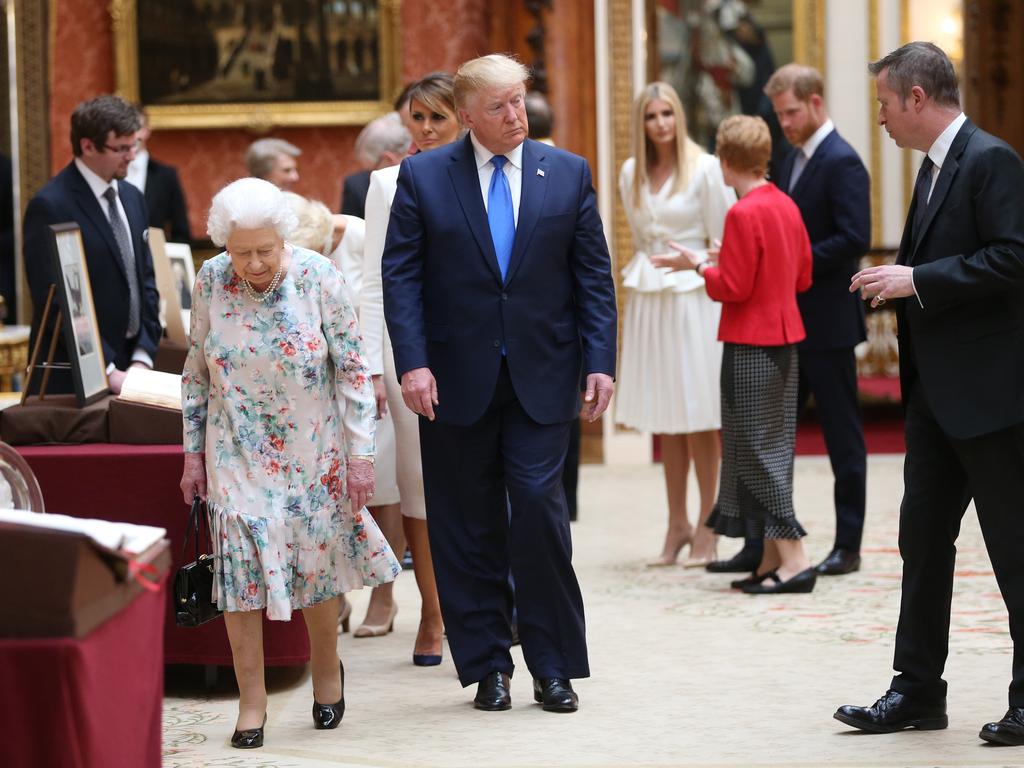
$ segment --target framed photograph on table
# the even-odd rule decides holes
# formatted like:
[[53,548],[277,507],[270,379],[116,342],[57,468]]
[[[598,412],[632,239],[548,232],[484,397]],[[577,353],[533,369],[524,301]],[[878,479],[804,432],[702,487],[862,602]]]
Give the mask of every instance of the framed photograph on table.
[[190,245],[185,243],[166,243],[166,250],[173,281],[173,289],[177,294],[181,320],[186,338],[186,345],[190,326],[190,319],[192,304],[192,292],[195,282],[195,269]]
[[79,225],[72,222],[49,226],[53,233],[52,252],[55,265],[56,291],[62,316],[62,331],[67,350],[78,407],[83,407],[105,396],[109,390],[101,339]]
[[111,0],[110,9],[113,25],[117,87],[119,94],[146,107],[152,128],[208,128],[243,127],[261,131],[276,126],[364,124],[391,109],[391,102],[399,89],[399,2],[395,0],[360,0],[356,2],[310,2],[306,0],[238,0],[234,3],[205,0]]
[[[149,244],[153,259],[154,271],[160,298],[160,318],[169,342],[183,347],[187,345],[191,303],[191,288],[194,281],[194,269],[191,265],[190,246],[165,242],[164,230],[152,226],[149,230]],[[181,265],[179,255],[173,262],[170,255],[172,251],[178,254],[183,246],[188,253],[187,265]],[[183,300],[186,293],[188,297],[187,301]]]

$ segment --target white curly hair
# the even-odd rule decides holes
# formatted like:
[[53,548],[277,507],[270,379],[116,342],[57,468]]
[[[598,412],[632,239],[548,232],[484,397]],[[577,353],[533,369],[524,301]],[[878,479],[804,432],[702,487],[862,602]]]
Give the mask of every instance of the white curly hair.
[[298,221],[283,192],[276,185],[264,180],[250,177],[234,181],[219,191],[213,199],[208,216],[207,233],[216,246],[223,247],[235,229],[252,229],[273,228],[282,239],[288,239],[296,228]]

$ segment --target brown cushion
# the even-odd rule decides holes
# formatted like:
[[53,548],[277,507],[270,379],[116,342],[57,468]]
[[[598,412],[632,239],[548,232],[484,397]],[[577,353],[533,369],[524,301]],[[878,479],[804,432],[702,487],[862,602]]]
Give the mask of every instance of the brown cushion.
[[61,395],[48,395],[42,401],[36,396],[30,396],[23,405],[13,405],[0,412],[0,440],[12,445],[103,443],[109,442],[108,411],[112,396],[107,396],[84,408],[78,408],[74,394]]
[[114,398],[110,401],[109,412],[109,439],[111,443],[144,444],[174,444],[181,445],[183,440],[183,423],[181,410],[125,401]]

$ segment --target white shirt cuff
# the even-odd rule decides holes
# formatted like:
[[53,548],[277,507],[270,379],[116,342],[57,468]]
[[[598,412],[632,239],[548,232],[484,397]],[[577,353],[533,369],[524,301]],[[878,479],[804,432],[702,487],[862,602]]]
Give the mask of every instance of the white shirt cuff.
[[154,366],[153,360],[149,354],[143,350],[137,348],[132,355],[132,362],[140,362],[152,370]]
[[924,305],[922,300],[917,290],[914,282],[913,273],[913,268],[911,268],[910,276],[914,295],[918,302],[921,309],[924,309]]

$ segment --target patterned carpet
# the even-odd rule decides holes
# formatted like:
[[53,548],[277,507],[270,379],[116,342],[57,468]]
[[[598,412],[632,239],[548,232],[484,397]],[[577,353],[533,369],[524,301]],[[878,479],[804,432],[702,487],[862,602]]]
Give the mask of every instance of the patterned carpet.
[[[660,467],[584,467],[581,479],[581,522],[574,524],[575,561],[587,604],[592,678],[577,683],[582,709],[572,716],[544,713],[531,700],[528,671],[521,664],[513,683],[513,710],[486,714],[471,709],[472,689],[460,690],[448,657],[440,668],[414,669],[409,658],[416,629],[417,597],[411,574],[400,577],[396,590],[400,607],[395,632],[384,638],[340,641],[347,674],[345,721],[337,732],[314,731],[310,721],[311,686],[304,670],[273,674],[265,748],[242,753],[227,745],[237,708],[229,681],[205,696],[196,679],[172,678],[165,701],[164,764],[167,768],[226,767],[394,766],[452,768],[487,766],[688,766],[1004,766],[1024,764],[1024,748],[992,748],[976,739],[980,726],[1004,713],[1011,655],[1005,615],[972,510],[967,511],[960,542],[949,665],[949,730],[873,736],[852,732],[830,718],[838,704],[871,702],[887,688],[898,607],[900,562],[895,549],[902,457],[872,456],[869,467],[869,509],[863,572],[821,581],[813,595],[748,597],[728,590],[728,578],[680,568],[647,569],[643,562],[659,549],[666,513]],[[810,534],[806,542],[812,559],[827,553],[832,539],[831,478],[825,458],[798,458],[795,508]],[[366,594],[355,595],[356,617],[362,617]],[[721,547],[726,555],[737,545],[726,540]]]

